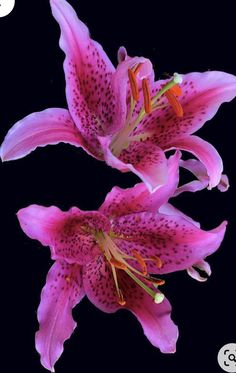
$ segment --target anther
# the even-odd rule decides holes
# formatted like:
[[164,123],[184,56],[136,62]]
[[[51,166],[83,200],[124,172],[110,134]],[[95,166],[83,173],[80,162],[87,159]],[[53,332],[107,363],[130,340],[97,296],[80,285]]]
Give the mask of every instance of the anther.
[[165,95],[168,101],[175,113],[178,117],[183,117],[183,109],[180,103],[174,94],[169,90],[165,92]]
[[162,260],[158,257],[156,256],[152,256],[151,258],[154,262],[155,260],[155,263],[158,269],[162,268],[163,264]]
[[147,274],[147,266],[144,260],[140,254],[135,250],[133,250],[132,253],[136,259],[140,266],[142,270],[144,276],[148,275]]
[[65,279],[67,283],[70,283],[71,279],[71,278],[67,276]]
[[123,263],[122,263],[114,258],[111,258],[110,261],[111,264],[118,269],[126,270],[127,268],[127,266]]
[[127,302],[123,299],[119,299],[118,302],[121,306],[124,306],[126,303]]
[[134,100],[137,101],[139,100],[139,91],[137,81],[136,75],[134,71],[130,69],[128,69],[128,76],[130,84],[131,90],[132,95]]
[[182,95],[182,91],[181,87],[177,84],[176,85],[170,88],[169,91],[173,93],[176,97],[180,97]]
[[151,108],[152,110],[151,103],[151,97],[150,88],[148,82],[148,81],[145,77],[142,81],[142,87],[144,99],[144,107],[146,114],[152,113],[151,112]]

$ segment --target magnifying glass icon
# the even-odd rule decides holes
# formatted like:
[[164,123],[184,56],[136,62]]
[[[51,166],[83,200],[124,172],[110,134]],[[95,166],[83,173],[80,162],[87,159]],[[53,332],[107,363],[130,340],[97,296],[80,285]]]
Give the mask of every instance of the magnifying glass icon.
[[236,364],[236,356],[233,354],[229,354],[228,359],[230,361],[234,361]]

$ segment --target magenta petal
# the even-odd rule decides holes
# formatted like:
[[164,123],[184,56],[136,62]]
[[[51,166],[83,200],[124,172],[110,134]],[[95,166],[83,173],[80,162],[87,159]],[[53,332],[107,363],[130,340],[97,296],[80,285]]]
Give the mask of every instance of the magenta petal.
[[110,229],[110,224],[108,219],[103,215],[96,211],[86,212],[82,211],[75,207],[66,212],[63,212],[56,207],[45,207],[36,205],[32,205],[23,209],[18,212],[18,218],[24,232],[31,238],[39,240],[44,246],[50,246],[53,259],[61,259],[71,263],[85,264],[93,258],[100,250],[97,244],[94,235],[90,232],[97,230],[101,230],[107,233]]
[[64,63],[64,67],[66,82],[66,93],[69,109],[74,121],[88,144],[88,150],[97,152],[99,145],[96,139],[96,134],[100,135],[104,135],[104,129],[111,125],[113,119],[116,115],[115,100],[111,80],[115,69],[101,46],[95,41],[90,38],[88,29],[86,25],[80,21],[72,7],[67,1],[61,0],[51,0],[52,13],[59,24],[61,30],[60,45],[66,56]]
[[193,224],[197,227],[200,228],[200,224],[201,223],[197,222],[187,215],[185,214],[181,211],[175,207],[171,204],[169,203],[165,203],[160,207],[159,211],[161,214],[173,216],[179,216],[185,219]]
[[72,317],[72,310],[80,301],[84,295],[84,291],[82,287],[81,274],[81,267],[77,265],[70,265],[66,263],[57,261],[51,268],[48,274],[45,286],[42,291],[40,305],[38,311],[38,319],[40,326],[39,330],[36,334],[36,348],[41,356],[41,364],[47,369],[54,372],[54,364],[59,358],[63,351],[63,344],[71,335],[76,326],[76,324]]
[[[203,125],[215,115],[222,103],[231,101],[236,95],[236,77],[233,75],[218,71],[210,71],[202,73],[190,73],[182,76],[183,80],[181,87],[183,94],[178,98],[183,108],[184,113],[183,117],[177,117],[171,107],[156,111],[155,113],[146,120],[143,123],[139,128],[141,132],[151,131],[153,130],[155,134],[155,141],[160,147],[164,147],[173,141],[177,140],[178,138],[192,134],[202,127]],[[166,83],[166,81],[158,81],[153,84],[154,93],[159,89],[161,85]]]
[[98,255],[83,267],[83,285],[87,296],[92,303],[98,308],[104,312],[111,313],[117,311],[120,307],[117,296],[115,285],[110,266],[103,255]]
[[29,205],[31,206],[22,209],[18,211],[17,216],[20,223],[21,227],[25,234],[31,238],[39,241],[45,246],[50,245],[55,234],[59,230],[63,220],[64,216],[62,211],[58,208],[54,206],[49,207],[45,207],[36,205]]
[[112,228],[113,232],[124,237],[115,239],[116,244],[124,251],[132,256],[132,249],[140,252],[143,257],[149,258],[152,256],[156,256],[160,258],[163,264],[161,268],[157,268],[152,262],[147,262],[149,273],[167,273],[186,269],[210,255],[218,249],[223,239],[225,233],[227,222],[223,222],[219,227],[210,231],[205,231],[200,229],[186,218],[184,218],[178,214],[174,215],[155,214],[150,212],[144,212],[126,215],[122,217],[114,218],[112,224]]
[[[193,265],[193,266],[187,269],[187,273],[194,279],[200,282],[205,282],[211,274],[212,272],[209,263],[204,260],[201,260]],[[196,270],[198,269],[201,270],[203,273],[204,271],[207,276],[208,277],[202,277],[200,273]]]
[[78,147],[83,145],[83,141],[74,124],[68,111],[64,109],[52,108],[54,109],[48,109],[41,112],[34,113],[17,122],[9,131],[4,140],[1,147],[0,154],[3,161],[14,160],[25,156],[38,147],[42,147],[51,144],[57,144],[60,142],[64,142]]
[[159,348],[163,353],[174,353],[176,350],[176,342],[178,338],[178,328],[173,322],[171,318],[171,306],[168,300],[165,298],[163,302],[157,305],[150,296],[140,289],[138,289],[141,294],[142,292],[142,297],[134,299],[131,301],[129,301],[128,307],[135,315],[139,321],[142,326],[144,333],[148,339],[154,346]]
[[164,153],[162,149],[155,145],[149,143],[139,142],[134,142],[129,145],[128,149],[123,151],[119,157],[119,158],[113,155],[110,149],[110,145],[111,139],[107,137],[99,137],[99,140],[102,146],[106,163],[112,167],[116,168],[123,172],[131,171],[137,175],[146,185],[149,191],[152,193],[154,192],[166,183],[168,170],[167,165],[167,160]]
[[223,166],[222,160],[220,156],[216,150],[212,145],[207,142],[196,136],[188,136],[188,137],[177,139],[168,146],[167,150],[172,149],[178,149],[185,150],[192,153],[194,155],[201,161],[206,168],[209,179],[209,185],[208,189],[211,189],[219,184],[222,176]]
[[109,217],[126,215],[126,214],[143,211],[156,211],[165,203],[172,197],[177,187],[179,179],[179,162],[181,154],[177,152],[167,160],[168,165],[168,169],[167,182],[157,190],[153,193],[150,194],[146,187],[144,183],[140,183],[131,188],[123,189],[115,186],[107,196],[104,202],[98,210]]
[[111,271],[107,264],[102,256],[99,256],[90,263],[85,266],[83,270],[83,283],[86,294],[92,303],[101,310],[108,313],[117,311],[119,309],[126,308],[135,314],[142,326],[146,336],[154,346],[160,348],[161,351],[166,353],[175,352],[175,347],[178,336],[178,329],[174,324],[170,317],[171,307],[169,303],[166,299],[160,304],[155,304],[153,299],[148,295],[138,286],[124,273],[119,273],[119,281],[126,303],[123,307],[119,305],[116,291]]

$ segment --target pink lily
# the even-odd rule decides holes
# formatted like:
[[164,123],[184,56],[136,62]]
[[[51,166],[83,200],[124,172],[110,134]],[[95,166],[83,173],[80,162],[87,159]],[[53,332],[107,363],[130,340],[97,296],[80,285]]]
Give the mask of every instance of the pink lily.
[[36,335],[36,349],[40,353],[42,366],[52,371],[63,350],[63,342],[70,337],[76,325],[72,317],[72,310],[81,300],[86,295],[93,304],[104,312],[111,313],[123,308],[130,310],[142,325],[145,334],[151,343],[165,353],[175,353],[178,330],[171,318],[171,306],[159,288],[165,281],[154,276],[187,269],[190,275],[198,280],[202,280],[195,268],[200,268],[210,275],[210,268],[204,259],[217,250],[224,236],[226,225],[224,221],[219,227],[207,232],[201,229],[199,225],[167,202],[174,193],[178,184],[179,152],[168,159],[168,182],[151,195],[145,185],[141,183],[130,189],[113,188],[98,211],[86,212],[74,207],[65,213],[55,206],[49,207],[33,205],[18,211],[18,219],[23,230],[30,238],[39,240],[43,246],[50,246],[52,258],[55,262],[49,272],[42,294],[38,314],[40,328]]
[[64,66],[66,85],[66,94],[69,110],[54,108],[32,114],[15,124],[8,133],[1,147],[1,160],[11,160],[23,157],[39,146],[64,142],[83,147],[89,154],[124,172],[131,171],[138,175],[152,192],[167,181],[167,161],[165,152],[171,149],[182,149],[191,153],[201,161],[207,169],[209,190],[220,182],[223,167],[221,158],[213,146],[193,134],[215,115],[220,105],[233,99],[236,94],[236,76],[217,71],[209,71],[202,73],[190,73],[182,76],[175,74],[171,79],[155,81],[151,62],[143,57],[130,58],[123,47],[119,49],[118,56],[119,65],[115,68],[100,45],[90,38],[88,29],[79,19],[67,0],[50,0],[52,12],[61,29],[60,46],[66,55]]

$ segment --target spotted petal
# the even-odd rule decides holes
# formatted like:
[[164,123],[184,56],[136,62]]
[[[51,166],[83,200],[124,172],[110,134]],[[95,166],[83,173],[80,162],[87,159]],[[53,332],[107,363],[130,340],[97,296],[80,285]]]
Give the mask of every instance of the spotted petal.
[[178,337],[178,329],[170,318],[171,306],[166,298],[161,304],[155,304],[153,299],[148,295],[125,274],[120,271],[118,274],[118,280],[123,294],[126,301],[126,305],[122,307],[118,303],[117,295],[111,271],[102,256],[95,259],[84,268],[83,281],[86,294],[92,303],[101,310],[108,313],[117,311],[118,309],[125,308],[129,310],[136,316],[143,328],[144,333],[151,343],[165,353],[171,353],[175,352],[176,341]]
[[54,364],[59,358],[63,351],[63,344],[71,335],[76,326],[76,324],[72,317],[72,308],[76,306],[84,296],[84,291],[82,287],[81,274],[81,267],[75,264],[71,265],[61,261],[58,261],[53,265],[48,274],[45,286],[42,291],[40,305],[38,311],[38,319],[40,326],[39,330],[36,335],[36,348],[41,357],[41,364],[47,369],[54,372]]
[[110,228],[110,224],[107,218],[103,215],[96,211],[86,212],[82,211],[77,208],[71,208],[68,212],[63,212],[55,206],[49,207],[45,207],[36,205],[32,205],[23,209],[18,212],[18,218],[24,232],[31,238],[39,240],[44,246],[50,246],[53,259],[62,259],[70,263],[74,263],[83,264],[88,262],[96,254],[100,252],[100,250],[96,243],[94,236],[92,232],[97,230],[101,230],[107,232]]
[[113,222],[112,229],[119,238],[115,239],[116,244],[121,250],[125,251],[128,255],[132,255],[133,250],[137,251],[145,258],[149,258],[153,256],[160,258],[163,264],[161,268],[157,267],[154,261],[147,262],[148,268],[150,273],[166,273],[186,269],[213,253],[218,249],[224,237],[227,222],[223,222],[219,227],[210,231],[205,231],[199,228],[187,219],[178,214],[174,215],[154,214],[150,212],[143,212],[127,215],[122,217],[114,218]]
[[[165,108],[154,112],[139,126],[140,132],[153,132],[153,141],[162,148],[181,137],[192,134],[202,127],[206,121],[210,120],[216,113],[222,103],[231,101],[236,95],[236,76],[218,71],[208,71],[203,73],[190,73],[182,76],[183,80],[181,87],[183,94],[179,98],[181,104],[183,108],[184,113],[183,117],[177,117],[171,107]],[[152,88],[154,93],[159,90],[161,86],[167,82],[163,80],[154,83]]]
[[5,138],[1,147],[0,154],[3,161],[14,160],[25,156],[38,147],[42,147],[51,144],[57,144],[60,142],[64,142],[78,147],[80,146],[84,146],[84,142],[75,126],[71,117],[68,111],[64,109],[52,108],[54,109],[48,109],[44,111],[32,114],[17,122],[9,131]]
[[115,186],[107,196],[104,202],[98,210],[109,217],[126,215],[130,213],[138,212],[143,211],[151,211],[155,212],[165,203],[172,197],[177,187],[179,179],[179,162],[181,154],[177,152],[167,160],[168,165],[168,169],[167,182],[152,194],[148,191],[144,183],[140,183],[131,188],[123,189]]
[[168,170],[167,165],[167,160],[163,151],[158,147],[149,143],[138,142],[134,142],[129,145],[128,149],[122,151],[122,152],[118,158],[111,152],[110,147],[110,139],[107,137],[100,137],[99,140],[102,145],[105,159],[106,163],[113,167],[118,169],[123,172],[131,171],[137,175],[146,185],[148,189],[152,193],[166,183]]

